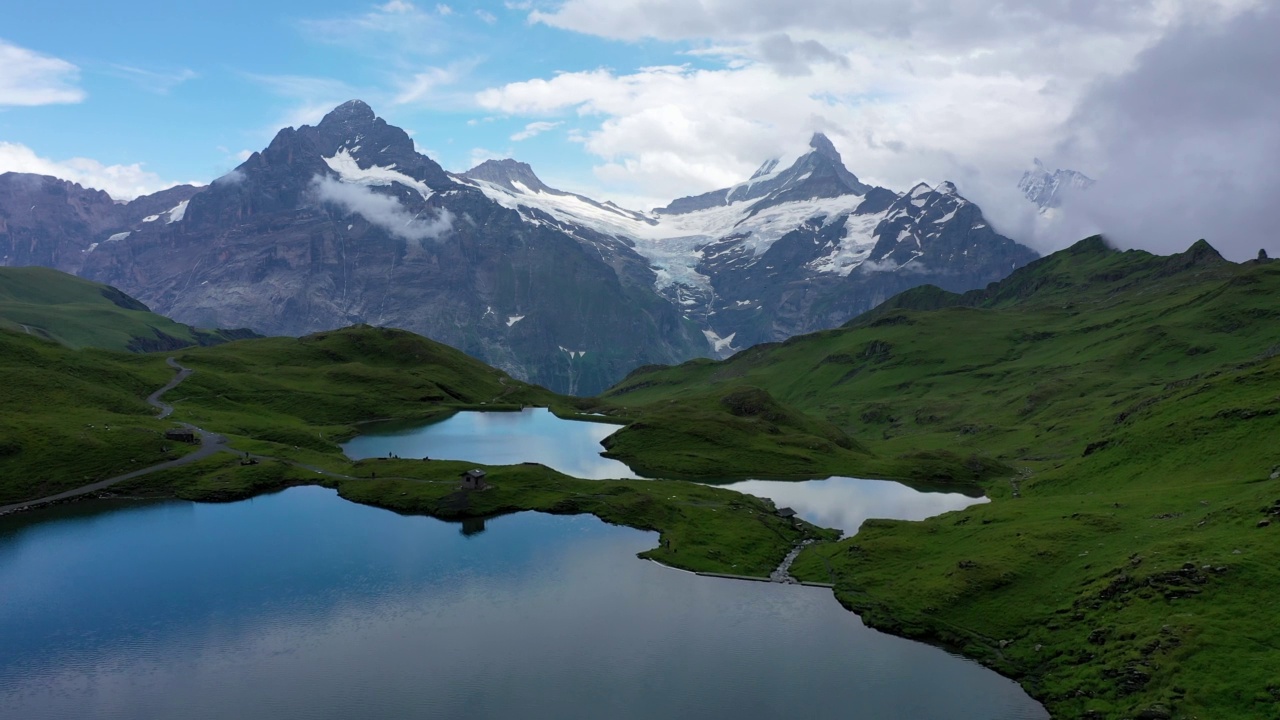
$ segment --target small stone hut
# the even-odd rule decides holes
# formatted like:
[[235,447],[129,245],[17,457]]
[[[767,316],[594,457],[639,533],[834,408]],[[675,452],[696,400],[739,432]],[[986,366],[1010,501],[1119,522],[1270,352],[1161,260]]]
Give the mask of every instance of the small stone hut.
[[192,431],[187,429],[170,429],[165,432],[164,436],[166,440],[193,444],[197,442],[196,434]]
[[793,525],[796,523],[797,515],[796,511],[789,507],[784,507],[776,510],[776,515],[780,518],[787,520]]
[[465,471],[461,476],[463,490],[482,490],[487,489],[489,485],[486,479],[487,474],[484,470],[476,469]]

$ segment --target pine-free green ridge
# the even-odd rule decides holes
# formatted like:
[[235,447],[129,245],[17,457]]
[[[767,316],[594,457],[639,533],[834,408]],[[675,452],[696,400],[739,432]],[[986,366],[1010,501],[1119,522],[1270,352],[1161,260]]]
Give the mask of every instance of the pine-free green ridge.
[[[811,580],[837,580],[837,596],[877,626],[949,645],[1017,677],[1058,716],[1128,717],[1164,706],[1175,716],[1265,716],[1274,710],[1274,596],[1276,559],[1259,521],[1277,493],[1267,471],[1274,465],[1275,404],[1280,392],[1275,356],[1277,267],[1226,264],[1197,248],[1170,259],[1084,244],[1018,272],[982,297],[957,297],[926,289],[897,297],[885,308],[849,328],[748,351],[725,363],[694,362],[674,369],[638,372],[599,401],[512,395],[510,381],[492,380],[470,402],[548,404],[560,411],[605,412],[636,421],[617,435],[610,451],[619,457],[700,476],[837,474],[910,476],[924,459],[934,480],[981,480],[994,503],[923,523],[869,523],[855,539],[806,551],[793,571]],[[201,371],[213,386],[186,388],[180,410],[237,426],[257,443],[302,460],[344,464],[331,441],[351,432],[353,417],[315,412],[357,404],[361,419],[449,412],[445,405],[400,393],[395,368],[321,377],[313,370],[261,370],[257,349],[217,373],[217,348],[186,353],[181,361],[198,369],[204,352],[213,361]],[[283,480],[254,480],[251,492],[312,480],[281,469]],[[378,392],[341,397],[347,381],[372,384]],[[264,467],[219,469],[224,480],[267,472]],[[727,434],[697,431],[708,421],[727,428]],[[370,358],[384,358],[385,348],[369,347]],[[197,486],[182,493],[224,492]]]

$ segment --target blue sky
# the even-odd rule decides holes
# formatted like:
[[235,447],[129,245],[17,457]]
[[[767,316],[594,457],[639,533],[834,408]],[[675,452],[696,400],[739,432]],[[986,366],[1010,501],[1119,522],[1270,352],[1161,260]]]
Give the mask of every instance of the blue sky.
[[[1041,0],[609,0],[489,0],[441,3],[412,0],[222,0],[214,2],[48,0],[0,3],[0,170],[52,174],[127,197],[179,182],[207,182],[233,168],[247,151],[259,150],[284,126],[316,122],[325,111],[350,98],[363,99],[447,169],[459,172],[486,158],[510,156],[529,162],[548,184],[642,210],[743,180],[764,160],[797,151],[816,130],[826,133],[861,180],[895,189],[950,179],[1006,234],[1047,251],[1100,229],[1127,246],[1184,249],[1189,236],[1238,235],[1249,245],[1270,226],[1280,147],[1273,35],[1280,7],[1268,0],[1119,0],[1111,2],[1045,2]],[[1045,225],[1015,188],[1035,156],[1052,166],[1079,169],[1100,181],[1078,223]],[[1219,212],[1194,214],[1210,195]]]
[[[527,22],[528,11],[493,1],[451,5],[424,3],[397,13],[397,5],[325,1],[284,3],[243,2],[177,3],[151,0],[120,3],[80,2],[6,4],[0,11],[0,40],[75,65],[72,84],[83,92],[82,102],[0,109],[0,140],[22,144],[49,159],[88,157],[107,165],[143,163],[145,169],[168,181],[207,181],[238,165],[237,154],[262,148],[281,126],[315,121],[320,108],[355,97],[367,100],[387,121],[412,131],[420,148],[451,170],[467,169],[478,156],[516,154],[555,175],[574,176],[589,173],[590,159],[568,135],[584,127],[571,116],[544,119],[512,116],[475,106],[473,90],[561,72],[610,67],[622,71],[672,62],[698,62],[697,58],[677,56],[679,42],[620,43]],[[411,77],[435,72],[452,73],[458,77],[418,100],[397,103]],[[533,122],[561,123],[535,139],[512,141]]]

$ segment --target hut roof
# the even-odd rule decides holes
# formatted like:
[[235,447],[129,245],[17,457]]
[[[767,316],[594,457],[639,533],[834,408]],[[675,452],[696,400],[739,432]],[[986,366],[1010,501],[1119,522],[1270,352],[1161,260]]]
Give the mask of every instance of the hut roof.
[[785,518],[790,518],[796,516],[797,512],[788,507],[784,507],[777,510],[776,514],[780,517]]

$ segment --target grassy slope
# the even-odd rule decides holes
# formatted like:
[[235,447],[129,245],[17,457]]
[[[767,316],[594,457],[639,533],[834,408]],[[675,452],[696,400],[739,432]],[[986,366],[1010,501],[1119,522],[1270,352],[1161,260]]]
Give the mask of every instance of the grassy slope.
[[[1171,258],[1111,251],[1096,240],[1037,262],[985,291],[956,296],[929,288],[910,292],[848,327],[748,351],[722,363],[700,363],[636,373],[606,395],[605,403],[642,421],[620,433],[614,449],[696,453],[709,449],[692,424],[713,407],[704,398],[743,387],[762,388],[784,406],[830,423],[870,450],[858,469],[868,475],[933,475],[943,481],[982,475],[993,503],[921,523],[871,522],[853,539],[803,553],[794,571],[812,580],[836,580],[838,597],[875,625],[955,646],[1021,679],[1059,716],[1129,717],[1162,704],[1181,717],[1273,716],[1280,712],[1279,546],[1258,523],[1280,497],[1280,482],[1268,479],[1280,459],[1280,263],[1232,265],[1202,244]],[[667,426],[655,434],[643,421],[661,416]]]
[[154,420],[155,411],[143,399],[174,376],[161,357],[123,354],[94,350],[74,351],[25,333],[0,330],[0,447],[0,505],[47,495],[163,461],[171,456],[161,435],[170,424]]
[[170,349],[191,345],[207,345],[252,335],[244,331],[211,331],[195,329],[151,312],[142,304],[114,288],[42,267],[0,268],[0,328],[37,335],[74,348],[91,347],[110,350],[145,351]]
[[[524,404],[550,405],[571,415],[576,401],[521,383],[453,349],[403,331],[356,327],[299,338],[254,339],[177,352],[178,359],[197,372],[164,399],[175,405],[175,418],[228,435],[235,449],[300,462],[359,479],[334,478],[275,461],[243,467],[233,455],[223,455],[114,486],[112,493],[176,496],[195,500],[230,501],[299,484],[318,483],[333,486],[348,499],[401,511],[461,519],[525,510],[594,514],[608,521],[662,533],[662,544],[644,556],[685,569],[766,576],[803,536],[830,537],[830,532],[804,525],[797,528],[773,515],[770,503],[729,491],[678,482],[608,482],[577,480],[535,464],[489,468],[494,489],[470,494],[458,492],[457,476],[468,463],[377,460],[349,463],[334,441],[354,433],[354,423],[381,418],[442,418],[461,408],[515,409]],[[24,334],[0,331],[0,384],[23,391],[2,396],[5,421],[0,424],[0,503],[31,499],[160,461],[161,431],[171,423],[156,421],[142,399],[173,376],[160,355],[131,355],[93,350],[76,351]]]

